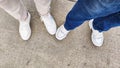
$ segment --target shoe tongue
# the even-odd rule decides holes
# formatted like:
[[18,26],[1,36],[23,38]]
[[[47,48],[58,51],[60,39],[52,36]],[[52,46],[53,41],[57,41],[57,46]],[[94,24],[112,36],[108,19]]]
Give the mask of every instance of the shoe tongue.
[[64,28],[66,27],[62,26],[62,31],[66,33],[70,32]]
[[50,19],[50,15],[43,15],[42,17],[41,15],[41,20],[44,21]]
[[48,14],[42,15],[40,16],[44,18],[47,17],[51,16],[49,12]]
[[20,22],[20,23],[21,26],[25,26],[29,24],[26,22]]
[[95,34],[96,38],[101,38],[102,37],[102,33],[99,33]]

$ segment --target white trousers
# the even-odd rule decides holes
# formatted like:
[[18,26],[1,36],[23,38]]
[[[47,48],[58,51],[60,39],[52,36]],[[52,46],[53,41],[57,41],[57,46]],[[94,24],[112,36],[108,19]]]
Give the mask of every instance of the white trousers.
[[[23,20],[24,17],[27,16],[27,10],[25,6],[24,5],[22,0],[0,0],[0,7],[10,14],[11,15],[18,20]],[[48,13],[50,9],[51,0],[34,0],[36,7],[40,15],[44,15]]]

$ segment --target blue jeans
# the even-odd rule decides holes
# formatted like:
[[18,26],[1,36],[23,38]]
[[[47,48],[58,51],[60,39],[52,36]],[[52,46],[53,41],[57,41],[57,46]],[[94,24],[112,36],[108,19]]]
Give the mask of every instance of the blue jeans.
[[92,19],[94,19],[93,24],[94,29],[95,29],[101,32],[104,31],[106,31],[113,27],[120,26],[120,0],[78,0],[74,7],[73,8],[68,14],[66,18],[66,21],[64,25],[67,30],[72,30],[81,25],[84,21]]

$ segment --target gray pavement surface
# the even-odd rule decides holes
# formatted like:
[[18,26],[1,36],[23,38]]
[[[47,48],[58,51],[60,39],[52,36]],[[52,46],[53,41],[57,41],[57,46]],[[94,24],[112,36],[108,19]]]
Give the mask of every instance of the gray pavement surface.
[[[35,7],[33,0],[24,0],[24,2],[26,6],[32,15],[31,25],[32,29],[32,35],[29,41],[23,41],[20,37],[18,32],[18,28],[19,24],[17,20],[16,20],[5,12],[4,10],[0,9],[0,68],[120,68],[120,27],[112,29],[109,31],[104,33],[105,39],[104,45],[101,47],[94,47],[90,39],[90,34],[91,32],[88,26],[88,24],[87,22],[82,25],[75,30],[70,33],[67,38],[62,41],[58,41],[55,37],[48,34],[45,28],[43,23],[41,21]],[[58,26],[59,26],[64,23],[65,17],[69,11],[75,3],[67,0],[53,0],[52,5],[51,11],[53,15],[54,16]]]

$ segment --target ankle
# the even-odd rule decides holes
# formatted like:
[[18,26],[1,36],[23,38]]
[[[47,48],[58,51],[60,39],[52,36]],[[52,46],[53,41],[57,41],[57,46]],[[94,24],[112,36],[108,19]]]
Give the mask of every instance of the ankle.
[[48,12],[44,14],[41,14],[39,15],[44,17],[45,16],[49,16],[50,14],[50,12]]
[[28,16],[28,12],[22,16],[20,20],[21,21],[26,21],[26,19],[27,19],[29,15]]

